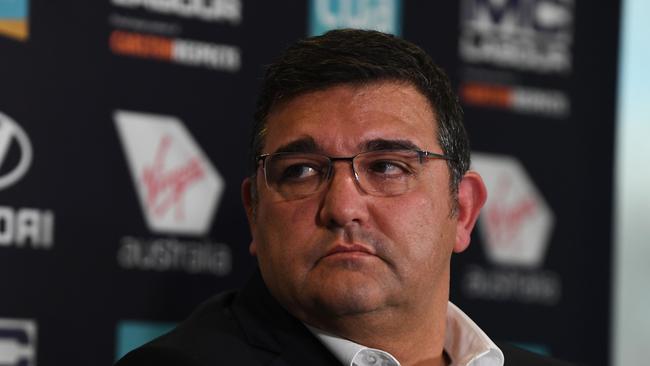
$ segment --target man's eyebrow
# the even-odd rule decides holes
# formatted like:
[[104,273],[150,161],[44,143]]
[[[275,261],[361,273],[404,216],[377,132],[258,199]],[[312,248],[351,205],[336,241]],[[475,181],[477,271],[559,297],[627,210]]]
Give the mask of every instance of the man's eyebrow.
[[286,152],[298,152],[309,153],[320,152],[321,150],[318,146],[315,141],[312,137],[304,137],[299,139],[298,139],[281,146],[274,151],[275,153]]
[[[397,139],[393,140],[385,139],[373,139],[360,144],[360,151],[394,150],[407,149],[421,150],[422,149],[410,140],[403,140]],[[322,149],[318,145],[312,137],[307,136],[290,142],[277,148],[274,153],[288,152],[313,153],[322,153]]]
[[375,139],[366,142],[362,144],[363,151],[393,150],[407,149],[420,150],[422,149],[410,140],[401,140]]

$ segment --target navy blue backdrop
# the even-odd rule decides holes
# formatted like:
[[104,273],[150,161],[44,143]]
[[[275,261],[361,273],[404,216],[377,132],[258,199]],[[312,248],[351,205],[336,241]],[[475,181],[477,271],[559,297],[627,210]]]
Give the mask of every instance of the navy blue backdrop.
[[513,342],[537,351],[592,365],[605,365],[609,357],[613,143],[619,1],[588,4],[571,0],[465,0],[447,3],[388,0],[314,0],[297,2],[120,0],[86,1],[0,0],[0,278],[0,365],[111,364],[117,357],[182,320],[198,303],[221,290],[242,285],[256,264],[246,251],[250,240],[238,188],[247,171],[247,144],[256,94],[264,67],[295,39],[337,27],[375,28],[394,33],[421,45],[448,73],[461,98],[474,153],[474,167],[484,175],[490,196],[468,251],[453,258],[452,298],[497,340]]

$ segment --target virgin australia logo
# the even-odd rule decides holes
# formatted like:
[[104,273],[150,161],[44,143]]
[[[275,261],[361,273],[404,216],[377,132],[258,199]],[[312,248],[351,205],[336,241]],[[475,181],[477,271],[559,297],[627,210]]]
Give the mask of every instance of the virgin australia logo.
[[145,218],[150,229],[155,232],[175,233],[197,235],[204,235],[208,230],[225,185],[223,179],[180,120],[171,116],[157,115],[126,111],[116,111],[114,117]]
[[541,266],[545,256],[554,224],[554,214],[520,162],[515,157],[480,153],[475,153],[472,158],[473,162],[473,168],[480,172],[490,193],[490,197],[486,203],[478,227],[479,231],[484,241],[487,256],[493,262],[498,264],[519,266],[534,268]]

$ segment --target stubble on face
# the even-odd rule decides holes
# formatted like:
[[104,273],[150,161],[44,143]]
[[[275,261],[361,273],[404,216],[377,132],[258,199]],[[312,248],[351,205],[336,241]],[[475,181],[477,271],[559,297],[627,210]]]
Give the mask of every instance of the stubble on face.
[[[259,176],[256,181],[259,197],[253,233],[259,263],[265,282],[275,297],[295,316],[313,325],[336,318],[372,314],[388,314],[393,309],[408,309],[443,299],[445,304],[448,291],[448,265],[453,239],[453,222],[449,216],[450,204],[446,164],[431,162],[431,184],[397,197],[380,197],[368,196],[359,190],[347,164],[337,165],[333,185],[319,194],[295,201],[280,201],[264,184],[263,177]],[[412,86],[389,82],[360,86],[342,86],[304,95],[287,102],[269,117],[266,152],[274,152],[282,144],[308,136],[317,141],[322,152],[332,156],[348,156],[358,153],[358,142],[375,138],[413,141],[421,149],[439,152],[432,111],[426,99]],[[337,247],[358,245],[370,253],[346,254],[331,253]]]

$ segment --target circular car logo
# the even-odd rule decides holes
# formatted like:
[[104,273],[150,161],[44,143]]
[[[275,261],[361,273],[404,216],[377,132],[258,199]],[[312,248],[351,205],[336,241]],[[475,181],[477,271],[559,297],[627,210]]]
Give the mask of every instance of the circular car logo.
[[[0,112],[0,190],[6,188],[19,180],[28,170],[31,164],[32,158],[32,146],[24,130],[8,116]],[[17,143],[20,156],[18,162],[15,166],[8,168],[5,167],[6,159],[13,142]]]

